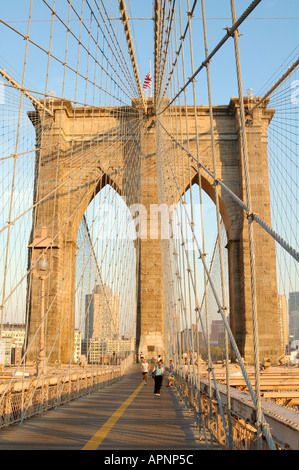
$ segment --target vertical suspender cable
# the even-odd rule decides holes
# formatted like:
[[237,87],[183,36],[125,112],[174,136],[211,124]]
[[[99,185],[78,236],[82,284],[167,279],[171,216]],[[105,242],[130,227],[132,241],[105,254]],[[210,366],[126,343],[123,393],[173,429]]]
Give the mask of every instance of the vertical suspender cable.
[[[253,335],[255,372],[255,383],[256,403],[257,407],[256,411],[257,415],[257,437],[258,449],[261,449],[262,443],[262,426],[261,411],[260,388],[260,381],[259,366],[260,360],[259,355],[258,332],[257,306],[256,291],[255,253],[254,235],[253,231],[252,220],[249,216],[248,221],[249,243],[250,258],[252,301]],[[240,57],[238,35],[239,35],[238,30],[235,30],[233,34],[234,38],[236,67],[239,95],[240,117],[240,128],[243,153],[243,159],[247,202],[250,215],[252,211],[250,182],[247,140],[246,135],[244,102],[243,101],[243,90],[241,72]],[[235,4],[234,0],[231,0],[231,4],[232,22],[235,23],[236,19],[235,8]]]
[[[223,250],[221,232],[221,230],[219,200],[219,186],[214,183],[215,193],[216,214],[219,245],[220,263],[221,284],[222,290],[222,304],[225,308],[227,307],[226,292],[224,278],[224,271]],[[210,63],[206,62],[206,68],[208,95],[209,107],[210,125],[212,152],[213,167],[215,176],[217,178],[216,154],[215,143],[212,102],[210,72]],[[229,363],[228,340],[228,335],[225,329],[225,343],[226,365],[227,398],[228,426],[229,424],[229,437],[228,448],[232,450],[232,434],[231,411],[230,383],[229,378]],[[208,56],[208,48],[207,33],[205,11],[205,5],[204,0],[201,0],[202,8],[203,27],[206,59]]]

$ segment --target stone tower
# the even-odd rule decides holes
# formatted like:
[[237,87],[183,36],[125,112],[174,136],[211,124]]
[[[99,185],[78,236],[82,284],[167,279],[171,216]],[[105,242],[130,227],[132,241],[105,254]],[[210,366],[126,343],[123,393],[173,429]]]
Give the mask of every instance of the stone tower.
[[[138,287],[137,336],[137,347],[147,355],[155,357],[164,350],[162,273],[161,256],[161,239],[150,236],[151,208],[160,204],[158,188],[156,142],[157,121],[150,97],[147,101],[147,113],[142,110],[140,100],[134,100],[130,108],[87,108],[73,107],[69,101],[52,100],[50,104],[52,115],[44,115],[40,110],[30,114],[30,118],[36,129],[37,142],[35,188],[35,199],[41,201],[35,210],[31,241],[41,234],[41,226],[47,226],[49,235],[59,248],[53,252],[51,271],[46,287],[49,291],[46,352],[52,348],[50,361],[55,362],[58,358],[63,362],[69,362],[74,341],[74,306],[76,243],[79,226],[85,211],[95,194],[106,184],[110,184],[126,201],[129,206],[137,204],[144,208],[143,220],[136,246]],[[241,353],[249,363],[253,358],[250,273],[247,217],[229,194],[221,190],[219,204],[228,239],[230,317],[232,330]],[[258,316],[261,357],[277,357],[281,352],[278,342],[279,330],[275,251],[274,241],[259,227],[254,225],[256,267]],[[239,105],[237,98],[232,98],[229,105],[213,107],[215,134],[217,142],[217,160],[218,176],[241,200],[245,195],[244,173],[241,155]],[[256,110],[252,120],[248,123],[247,132],[252,202],[253,208],[267,224],[271,226],[270,198],[267,153],[267,127],[274,113],[266,104]],[[30,347],[29,358],[35,358],[38,347],[35,333],[40,323],[39,281],[30,278],[28,282],[28,304],[27,321],[29,333],[28,340]],[[204,165],[212,172],[212,159],[209,114],[207,106],[197,106],[197,116],[200,154]],[[195,130],[194,107],[189,106],[187,111],[189,139],[192,143],[190,153],[195,152]],[[201,173],[200,177],[203,190],[214,200],[214,180],[207,174]],[[192,179],[194,183],[199,181],[198,167],[194,165],[192,169]],[[264,305],[265,291],[270,299],[270,309]],[[178,132],[182,135],[187,135],[187,129],[184,123]],[[167,127],[167,110],[160,120]],[[259,262],[267,250],[263,266]],[[188,188],[180,187],[181,195]]]

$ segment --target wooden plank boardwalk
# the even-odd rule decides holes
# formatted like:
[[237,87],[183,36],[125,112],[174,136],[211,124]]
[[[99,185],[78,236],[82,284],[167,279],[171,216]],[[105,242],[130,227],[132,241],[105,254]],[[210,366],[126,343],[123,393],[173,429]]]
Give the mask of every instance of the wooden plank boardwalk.
[[149,376],[147,385],[142,385],[142,379],[139,365],[133,365],[125,376],[117,382],[97,392],[54,410],[50,410],[42,416],[38,416],[24,422],[21,426],[15,425],[0,431],[0,450],[127,450],[154,450],[187,451],[211,450],[207,443],[199,439],[198,432],[194,425],[194,418],[191,412],[187,410],[174,389],[166,387],[168,380],[164,380],[160,398],[154,395],[154,380]]

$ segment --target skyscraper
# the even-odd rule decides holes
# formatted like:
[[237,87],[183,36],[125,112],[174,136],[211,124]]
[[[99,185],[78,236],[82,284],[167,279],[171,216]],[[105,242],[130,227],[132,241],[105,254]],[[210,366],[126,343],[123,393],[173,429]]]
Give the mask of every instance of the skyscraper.
[[119,337],[119,296],[113,295],[112,290],[107,286],[97,285],[91,294],[86,295],[86,303],[85,334],[85,339],[94,339],[111,340]]
[[292,340],[299,340],[299,292],[290,292],[289,295],[289,333],[293,336]]
[[287,304],[286,295],[278,295],[278,301],[279,323],[279,327],[280,339],[283,346],[283,351],[285,352],[286,351],[286,347],[289,343],[288,324]]

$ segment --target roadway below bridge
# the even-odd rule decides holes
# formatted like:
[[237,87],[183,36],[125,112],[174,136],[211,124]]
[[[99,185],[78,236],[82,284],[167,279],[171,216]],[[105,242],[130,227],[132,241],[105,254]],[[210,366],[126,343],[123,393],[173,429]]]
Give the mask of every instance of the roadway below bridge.
[[50,410],[43,414],[24,421],[22,425],[12,425],[7,428],[0,430],[0,450],[100,450],[107,451],[107,456],[116,451],[138,451],[142,450],[153,451],[166,451],[195,453],[200,450],[216,448],[211,446],[209,442],[200,438],[193,413],[187,409],[174,388],[168,388],[166,376],[159,396],[154,395],[154,381],[150,376],[146,386],[143,383],[139,365],[133,364],[127,374],[116,382],[98,391],[63,406]]

